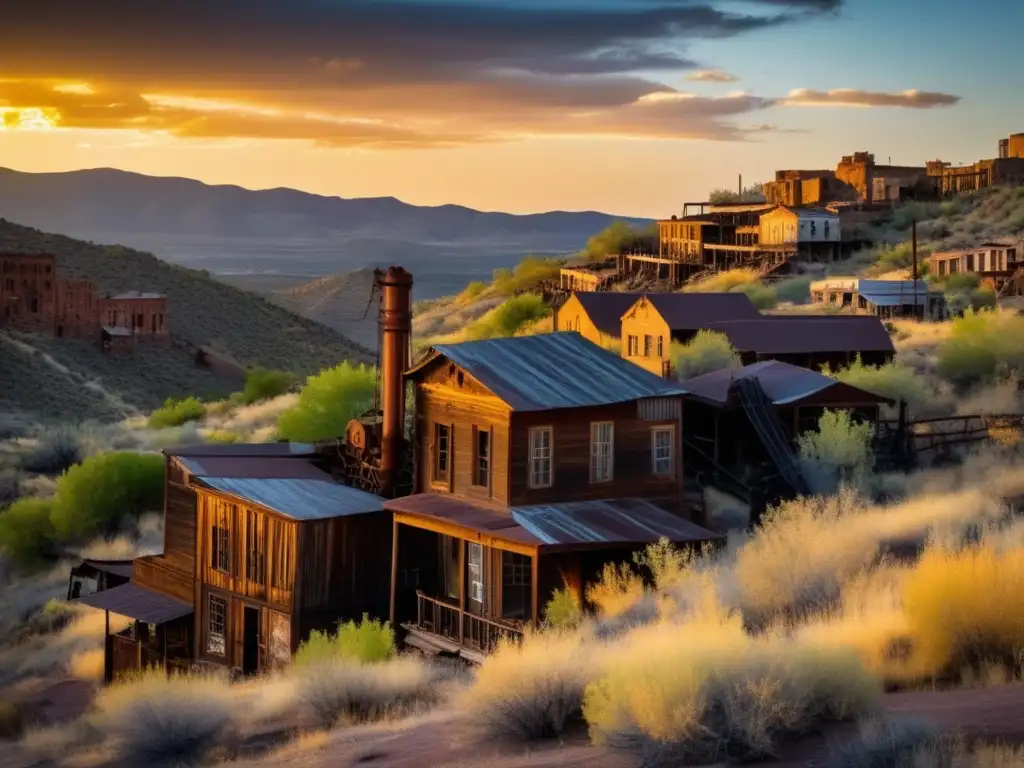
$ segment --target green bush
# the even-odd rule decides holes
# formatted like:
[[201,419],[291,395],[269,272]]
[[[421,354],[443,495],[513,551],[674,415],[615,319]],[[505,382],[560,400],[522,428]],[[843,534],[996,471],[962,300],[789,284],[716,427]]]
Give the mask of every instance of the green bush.
[[359,416],[373,406],[376,383],[375,369],[364,365],[354,366],[346,361],[307,379],[305,386],[300,390],[298,404],[282,414],[278,424],[278,434],[283,439],[301,442],[313,442],[342,437],[350,420]]
[[940,374],[951,382],[961,386],[990,381],[1002,377],[1024,373],[1024,346],[1020,341],[1024,336],[1024,317],[1008,313],[967,310],[963,317],[954,319],[949,337],[938,348],[938,366]]
[[776,306],[778,302],[778,296],[774,287],[761,282],[754,282],[737,286],[729,292],[735,292],[744,293],[759,310],[770,309]]
[[539,294],[526,293],[511,297],[470,324],[465,331],[465,340],[476,340],[509,337],[527,325],[550,315],[552,311]]
[[163,501],[164,461],[162,455],[127,452],[112,452],[89,457],[82,463],[71,468],[57,480],[51,511],[51,520],[56,538],[61,542],[82,542],[100,535],[114,534],[125,520],[137,517],[143,513],[160,509]]
[[522,292],[538,289],[543,282],[558,277],[562,262],[556,259],[547,259],[534,256],[526,256],[514,269],[500,268],[493,271],[493,290],[500,296],[513,296]]
[[545,606],[543,614],[547,625],[557,629],[570,629],[577,626],[583,617],[579,599],[576,593],[568,588],[564,587],[556,590]]
[[243,403],[247,405],[282,395],[288,392],[295,384],[295,378],[290,372],[258,367],[247,371],[245,383],[241,399]]
[[804,462],[812,468],[822,484],[820,491],[832,490],[841,482],[857,484],[871,468],[872,458],[871,445],[873,428],[870,423],[859,423],[851,418],[849,411],[841,410],[837,411],[825,410],[820,417],[817,431],[804,433],[798,437],[799,453]]
[[811,279],[804,277],[794,277],[782,280],[774,284],[775,293],[778,301],[789,302],[796,304],[804,304],[810,301],[810,291]]
[[472,281],[456,296],[455,303],[462,305],[467,305],[472,303],[484,293],[487,289],[488,285],[482,281]]
[[686,344],[672,342],[670,346],[670,354],[674,374],[677,380],[683,380],[726,368],[739,368],[742,364],[739,353],[733,348],[727,336],[720,332],[701,330]]
[[630,246],[639,238],[657,236],[656,227],[637,229],[625,222],[615,221],[603,230],[589,238],[586,245],[580,255],[591,261],[602,261],[609,256],[617,255]]
[[393,657],[395,652],[394,633],[388,623],[369,619],[368,615],[364,614],[360,622],[349,621],[339,624],[337,632],[333,635],[319,631],[313,631],[307,641],[301,643],[294,660],[295,664],[301,665],[337,659],[349,660],[365,663],[375,663],[385,661]]
[[54,554],[53,545],[53,526],[51,522],[51,501],[33,498],[26,498],[17,501],[5,511],[0,512],[0,550],[18,566],[22,568],[30,568]]
[[854,387],[889,398],[897,402],[902,399],[907,403],[908,410],[914,414],[919,414],[932,398],[932,393],[925,379],[914,370],[894,360],[883,365],[873,366],[863,364],[858,356],[854,363],[833,373],[827,366],[822,369],[822,373]]
[[179,426],[192,421],[197,421],[203,418],[206,412],[205,406],[195,397],[180,399],[168,398],[165,402],[163,407],[153,412],[148,421],[150,428],[157,429]]

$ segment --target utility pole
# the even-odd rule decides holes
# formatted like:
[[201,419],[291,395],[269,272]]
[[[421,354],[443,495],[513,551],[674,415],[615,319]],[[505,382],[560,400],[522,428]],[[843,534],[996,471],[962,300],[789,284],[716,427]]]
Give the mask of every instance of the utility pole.
[[912,249],[913,269],[912,273],[914,296],[914,315],[915,319],[923,319],[923,312],[921,318],[918,317],[918,252],[917,247],[916,218],[912,222]]
[[743,189],[742,176],[741,173],[738,177],[738,194],[741,201],[742,201]]

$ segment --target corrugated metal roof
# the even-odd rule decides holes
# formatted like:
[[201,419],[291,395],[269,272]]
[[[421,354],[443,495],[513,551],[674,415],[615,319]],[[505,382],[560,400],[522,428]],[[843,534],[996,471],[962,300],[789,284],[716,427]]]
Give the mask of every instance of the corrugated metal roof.
[[585,544],[641,544],[654,542],[664,537],[674,542],[700,542],[718,539],[722,536],[668,512],[645,499],[630,498],[593,501],[580,501],[512,508],[512,517],[545,545],[560,547]]
[[644,294],[640,293],[623,293],[612,291],[603,292],[578,292],[573,294],[586,312],[591,321],[600,332],[618,338],[621,333],[621,318],[626,312]]
[[746,378],[756,379],[774,405],[789,405],[806,399],[825,390],[840,387],[844,389],[852,402],[874,403],[889,402],[886,398],[842,383],[837,380],[814,371],[779,361],[761,361],[737,370],[723,369],[680,382],[692,395],[715,405],[723,405],[727,403],[730,388],[735,381]]
[[165,449],[164,453],[169,456],[182,457],[269,457],[308,456],[317,453],[313,444],[299,443],[278,442],[261,444],[234,444],[212,443],[188,444]]
[[87,559],[82,561],[81,565],[86,566],[98,571],[125,578],[132,578],[134,560],[105,560]]
[[514,508],[494,507],[447,495],[426,493],[387,501],[386,508],[392,511],[441,521],[507,541],[536,547],[569,549],[597,545],[629,545],[653,542],[664,536],[675,542],[693,542],[719,539],[720,535],[674,515],[644,499],[621,499],[571,502],[546,505],[532,505]]
[[695,331],[706,327],[711,323],[734,320],[757,319],[763,317],[747,295],[741,292],[729,293],[716,293],[688,292],[686,293],[653,293],[644,297],[655,309],[673,331]]
[[929,293],[925,291],[917,294],[916,297],[913,293],[905,295],[886,293],[878,293],[861,289],[859,292],[860,297],[877,306],[900,306],[906,304],[926,305],[929,297]]
[[438,357],[443,357],[463,368],[515,411],[538,411],[622,403],[650,397],[663,397],[684,394],[678,386],[588,341],[574,331],[520,337],[504,338],[433,347],[419,364],[408,373],[415,373]]
[[892,340],[880,319],[873,316],[832,317],[828,316],[786,316],[776,315],[754,320],[729,321],[708,325],[709,330],[724,332],[734,347],[742,353],[773,354],[802,354],[840,352],[896,352]]
[[133,582],[125,584],[78,598],[75,602],[87,605],[133,619],[153,624],[162,624],[192,614],[194,609],[191,604],[143,587]]
[[332,480],[295,478],[240,478],[204,477],[198,479],[199,484],[258,505],[296,520],[308,521],[378,512],[383,509],[382,501],[379,497],[354,488],[337,483]]
[[190,474],[198,477],[247,478],[299,478],[331,480],[330,475],[314,466],[308,461],[308,457],[295,456],[286,458],[261,456],[251,457],[191,457],[175,456],[175,460],[184,466]]

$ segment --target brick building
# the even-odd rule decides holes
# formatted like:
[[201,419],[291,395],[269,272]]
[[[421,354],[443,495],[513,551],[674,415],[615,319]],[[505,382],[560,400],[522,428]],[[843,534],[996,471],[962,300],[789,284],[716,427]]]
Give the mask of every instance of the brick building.
[[167,301],[165,294],[132,292],[128,292],[109,296],[99,301],[99,315],[105,328],[114,328],[127,329],[134,337],[149,337],[155,340],[164,340],[170,338],[166,319]]
[[56,264],[54,256],[43,254],[0,254],[0,324],[28,332],[53,333],[55,328],[57,313],[56,286]]

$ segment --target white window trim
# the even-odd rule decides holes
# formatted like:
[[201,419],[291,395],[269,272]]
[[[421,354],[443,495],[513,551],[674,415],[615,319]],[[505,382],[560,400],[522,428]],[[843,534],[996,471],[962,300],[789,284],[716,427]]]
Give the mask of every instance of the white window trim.
[[[467,579],[469,582],[469,600],[483,604],[484,600],[484,588],[483,573],[484,569],[483,548],[481,544],[474,542],[468,542],[467,551]],[[478,568],[478,578],[473,578],[473,572],[474,566]],[[477,597],[477,587],[479,584],[479,597]],[[478,558],[474,558],[474,554],[478,554]]]
[[[675,475],[675,425],[658,425],[651,428],[651,471],[653,475],[660,477],[667,477]],[[658,471],[657,466],[657,434],[660,432],[668,432],[670,436],[668,461],[669,459],[669,469],[665,471]]]
[[[211,655],[220,656],[226,656],[226,639],[228,620],[228,614],[230,607],[230,603],[226,600],[218,595],[208,594],[207,599],[207,644],[206,652]],[[215,600],[224,605],[224,634],[212,632],[212,606]],[[217,640],[221,641],[219,643],[215,642]]]
[[[528,447],[529,453],[528,474],[528,488],[537,489],[549,488],[553,486],[554,465],[553,460],[553,426],[538,426],[529,428],[529,440]],[[543,457],[535,456],[534,435],[544,432],[548,433],[547,461],[548,461],[547,483],[536,483],[535,462],[543,460]]]
[[[592,484],[610,482],[614,480],[614,465],[615,447],[614,422],[610,421],[602,421],[600,422],[591,422],[590,429],[590,481]],[[597,478],[598,458],[596,451],[598,443],[595,440],[595,434],[598,428],[607,425],[610,433],[608,464],[608,477]]]

